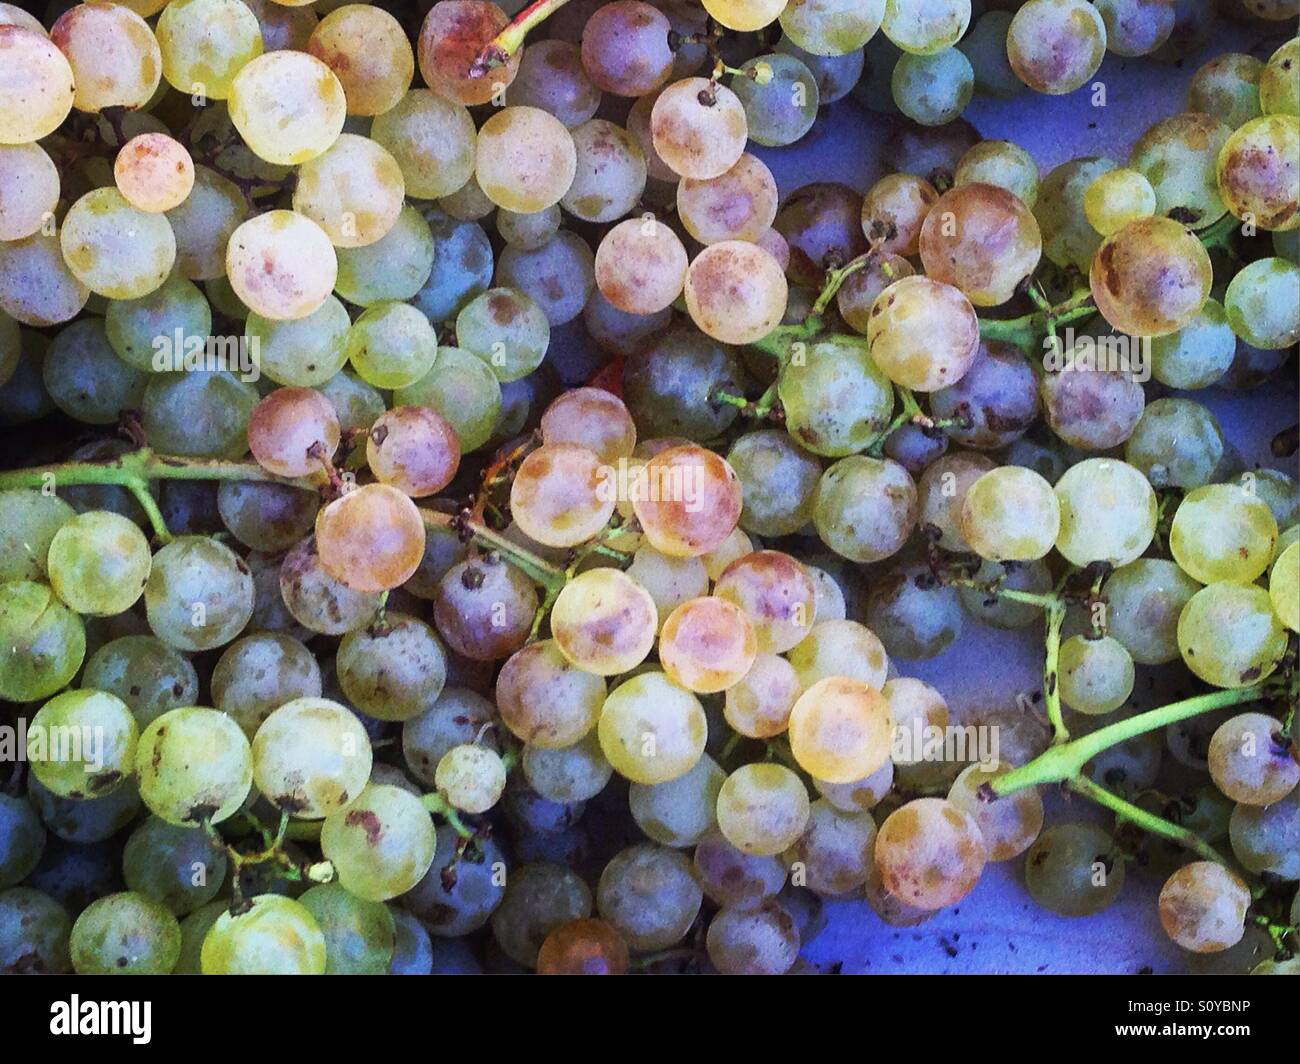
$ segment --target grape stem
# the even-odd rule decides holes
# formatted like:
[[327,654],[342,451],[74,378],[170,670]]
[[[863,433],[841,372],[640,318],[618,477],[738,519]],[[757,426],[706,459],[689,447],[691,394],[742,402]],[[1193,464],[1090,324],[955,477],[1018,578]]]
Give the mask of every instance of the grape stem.
[[557,594],[567,580],[566,573],[526,549],[517,545],[470,516],[469,510],[453,515],[427,509],[420,508],[419,512],[426,528],[453,529],[465,540],[471,539],[484,548],[498,554],[508,562],[517,567],[548,592],[553,588]]
[[1149,833],[1165,838],[1195,853],[1204,859],[1227,866],[1228,862],[1208,843],[1193,832],[1145,810],[1110,792],[1082,774],[1077,774],[1064,782],[1069,789],[1114,812],[1117,817],[1131,822]]
[[516,15],[506,27],[483,48],[469,68],[468,73],[471,78],[481,78],[491,70],[504,64],[522,48],[527,34],[565,4],[569,0],[535,0]]
[[1059,745],[1069,742],[1069,733],[1064,721],[1061,707],[1059,687],[1059,657],[1062,628],[1066,613],[1066,603],[1055,596],[1053,600],[1046,608],[1046,628],[1043,673],[1043,687],[1046,713],[1053,730],[1053,744]]
[[1055,336],[1055,331],[1059,326],[1090,316],[1096,312],[1089,289],[1081,289],[1060,304],[1051,307],[1031,283],[1026,290],[1039,309],[1017,318],[997,320],[980,319],[980,334],[982,339],[1009,342],[1029,352],[1035,351],[1041,343],[1041,336]]
[[1240,223],[1231,213],[1227,213],[1217,221],[1202,231],[1194,233],[1207,249],[1220,249],[1231,255],[1235,254],[1229,239]]
[[430,813],[438,815],[445,819],[462,839],[470,839],[477,833],[466,825],[455,808],[440,795],[436,793],[428,793],[421,797],[422,804]]

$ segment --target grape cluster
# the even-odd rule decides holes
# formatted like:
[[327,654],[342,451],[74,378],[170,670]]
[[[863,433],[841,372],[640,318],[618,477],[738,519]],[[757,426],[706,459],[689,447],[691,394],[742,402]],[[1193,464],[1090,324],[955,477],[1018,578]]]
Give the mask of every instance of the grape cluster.
[[[1021,890],[1050,913],[1085,918],[1113,903],[1129,877],[1158,876],[1160,924],[1178,947],[1262,972],[1294,970],[1300,857],[1300,509],[1295,426],[1276,425],[1275,468],[1254,468],[1235,452],[1202,388],[1294,390],[1300,304],[1300,63],[1295,1],[1225,3],[1257,30],[1265,52],[1210,55],[1188,72],[1186,110],[1152,123],[1125,158],[1077,157],[1047,172],[1016,142],[982,139],[961,116],[973,99],[1096,91],[1105,55],[1182,60],[1211,37],[1212,5],[1158,0],[568,0],[375,4],[260,0],[98,0],[54,7],[49,21],[0,2],[0,725],[22,726],[27,746],[0,799],[0,971],[117,974],[418,974],[470,967],[569,975],[681,970],[776,974],[805,970],[823,899],[852,900],[859,918],[912,927],[969,896],[992,864],[1015,861]],[[947,651],[968,625],[1043,632],[1042,688],[1018,707],[950,705],[945,673],[906,671]],[[820,175],[785,189],[768,162],[862,106],[896,115],[882,177],[861,190]],[[1151,666],[1174,666],[1179,701],[1154,708],[1142,697]],[[1046,790],[1061,783],[1105,814],[1064,820]]]

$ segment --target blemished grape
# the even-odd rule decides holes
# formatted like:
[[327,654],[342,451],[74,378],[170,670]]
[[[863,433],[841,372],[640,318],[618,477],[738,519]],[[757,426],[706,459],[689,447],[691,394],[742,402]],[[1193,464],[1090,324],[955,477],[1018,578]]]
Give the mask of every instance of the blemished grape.
[[329,298],[338,274],[338,259],[327,234],[311,219],[290,210],[273,210],[244,222],[231,234],[225,257],[226,270],[232,290],[252,311],[274,321],[297,320],[312,314]]
[[805,526],[811,518],[816,488],[822,471],[819,463],[786,433],[775,430],[762,430],[745,434],[737,439],[727,454],[727,461],[735,470],[742,484],[743,502],[740,525],[745,530],[761,536],[776,536],[792,534]]
[[979,827],[990,861],[1003,861],[1019,855],[1031,846],[1043,827],[1043,802],[1036,788],[1024,788],[1006,796],[985,800],[982,789],[1011,770],[1012,766],[1003,762],[970,764],[958,775],[947,795],[947,801],[971,816]]
[[584,67],[581,50],[577,44],[564,40],[555,39],[530,42],[520,62],[517,75],[507,88],[505,101],[511,105],[533,106],[550,113],[571,129],[593,117],[601,102],[601,93]]
[[66,56],[75,80],[76,92],[73,103],[78,110],[95,113],[107,107],[120,106],[133,110],[146,104],[154,94],[162,75],[162,62],[158,42],[151,27],[134,11],[117,4],[84,3],[76,5],[59,17],[50,30],[50,39]]
[[943,799],[922,797],[907,803],[889,815],[880,826],[875,845],[875,864],[881,875],[883,885],[888,892],[910,905],[930,911],[957,903],[975,887],[988,859],[987,848],[976,821],[962,809]]
[[533,582],[519,570],[491,553],[481,558],[473,557],[450,567],[439,583],[434,602],[434,619],[439,633],[456,653],[476,661],[492,661],[507,658],[527,641],[538,605],[538,599]]
[[59,237],[64,259],[71,273],[92,292],[113,299],[134,299],[148,294],[160,286],[169,274],[176,259],[176,241],[172,228],[164,216],[136,209],[116,188],[108,187],[88,192],[73,204],[64,218]]
[[326,151],[300,166],[293,196],[293,209],[318,224],[336,247],[362,247],[375,243],[392,229],[403,206],[405,190],[404,178],[398,162],[377,141],[343,132]]
[[1300,880],[1300,790],[1293,790],[1290,794],[1269,806],[1237,805],[1230,816],[1229,837],[1233,853],[1247,871],[1255,873],[1270,873],[1282,880],[1293,882]]
[[732,240],[709,245],[692,261],[686,273],[684,289],[687,308],[692,320],[706,334],[725,343],[737,344],[750,343],[763,337],[779,324],[786,308],[788,286],[784,272],[770,254],[755,244]]
[[602,750],[615,771],[635,783],[661,784],[685,775],[702,756],[707,735],[707,724],[702,706],[695,695],[674,683],[662,672],[649,671],[626,681],[610,692],[603,705],[597,727],[597,733]]
[[706,245],[728,240],[757,241],[770,227],[776,216],[778,193],[775,180],[767,166],[755,156],[745,153],[731,168],[718,177],[702,180],[683,178],[678,184],[676,200],[678,214],[689,234]]
[[1037,201],[1039,182],[1038,164],[1027,151],[1012,141],[998,140],[985,140],[975,145],[963,155],[953,175],[954,188],[979,182],[1001,188],[1013,194],[1026,206],[1032,209]]
[[0,971],[7,973],[64,974],[70,970],[69,942],[72,924],[67,911],[57,900],[42,891],[28,887],[17,887],[0,892]]
[[248,442],[254,458],[268,471],[284,477],[303,477],[318,470],[337,448],[340,440],[340,427],[334,406],[325,396],[311,389],[286,387],[272,392],[259,402],[252,412],[248,426]]
[[219,711],[200,707],[181,707],[160,715],[141,733],[136,753],[136,771],[139,777],[140,796],[151,812],[168,823],[183,826],[201,826],[205,820],[215,824],[230,817],[241,807],[253,783],[253,761],[249,743],[237,723]]
[[85,689],[64,692],[44,704],[32,717],[27,736],[25,756],[36,779],[56,796],[72,798],[93,798],[107,794],[120,786],[133,770],[139,732],[134,716],[122,700],[106,692]]
[[569,869],[547,862],[533,862],[511,869],[504,896],[491,917],[492,932],[497,943],[510,959],[525,967],[535,967],[542,944],[555,928],[572,921],[589,917],[592,911],[592,893],[581,878]]
[[698,845],[716,825],[716,799],[727,774],[705,753],[687,773],[672,780],[657,784],[632,783],[629,789],[629,808],[633,819],[647,836],[665,846],[688,847]]
[[248,900],[248,908],[238,913],[221,910],[202,939],[201,966],[203,974],[246,974],[265,975],[324,974],[326,969],[326,942],[316,919],[304,905],[292,899],[273,894],[263,894]]
[[181,933],[177,919],[162,903],[139,893],[129,891],[108,895],[93,902],[78,917],[72,927],[69,945],[72,965],[78,975],[170,975],[178,960],[181,946]]
[[777,551],[765,550],[746,553],[725,566],[715,580],[714,595],[740,607],[753,627],[759,652],[782,653],[789,650],[805,638],[816,619],[816,588],[811,574],[803,564],[790,555]]
[[435,854],[436,838],[432,820],[418,797],[399,787],[370,784],[353,801],[327,816],[321,830],[322,853],[335,865],[339,883],[350,893],[370,901],[383,901],[401,894],[415,886],[429,869]]
[[1105,24],[1107,49],[1117,55],[1128,57],[1148,55],[1160,48],[1169,38],[1174,29],[1176,21],[1175,5],[1169,0],[1099,0],[1097,7]]
[[1073,564],[1084,566],[1100,560],[1117,567],[1126,565],[1142,555],[1154,536],[1157,517],[1157,505],[1154,490],[1141,472],[1124,462],[1101,458],[1083,460],[1072,467],[1056,482],[1055,489],[1060,506],[1060,529],[1056,544],[1057,550]]
[[671,612],[663,622],[659,643],[659,658],[665,673],[671,681],[696,693],[715,693],[727,689],[743,678],[753,664],[759,646],[754,627],[740,606],[724,598],[704,597],[687,600]]
[[332,69],[343,86],[349,115],[383,115],[396,106],[410,87],[415,65],[413,49],[401,24],[382,8],[366,4],[349,4],[329,12],[312,31],[305,49]]
[[817,894],[826,897],[845,895],[862,887],[869,875],[877,827],[867,811],[846,812],[838,809],[824,797],[812,803],[808,824],[800,838],[784,855],[794,869],[800,870],[808,888]]
[[228,643],[244,628],[252,614],[254,598],[253,580],[247,566],[229,547],[210,538],[199,536],[177,537],[155,554],[144,590],[144,599],[150,627],[158,638],[178,649],[192,651],[210,649]]
[[252,743],[254,783],[274,806],[298,818],[319,820],[344,806],[359,794],[369,778],[372,763],[370,742],[361,724],[349,709],[328,699],[308,696],[287,701],[268,715],[258,728]]
[[577,163],[577,155],[573,136],[559,121],[546,112],[534,107],[511,106],[497,112],[479,129],[475,176],[485,196],[494,204],[521,213],[541,210],[560,201],[574,181]]
[[519,70],[522,52],[517,51],[486,77],[472,77],[471,67],[483,48],[508,24],[509,18],[499,6],[485,0],[441,0],[432,6],[422,25],[417,45],[419,70],[425,82],[439,95],[468,106],[487,103],[498,91],[497,86],[509,87]]
[[950,284],[922,276],[912,276],[896,281],[881,293],[872,309],[868,335],[872,357],[885,374],[897,384],[919,391],[933,391],[958,382],[974,362],[979,340],[978,322],[970,300],[962,291]]
[[973,482],[965,492],[960,515],[961,535],[969,547],[983,558],[992,561],[1028,561],[1044,557],[1056,543],[1060,526],[1060,505],[1052,486],[1042,477],[1031,470],[1015,466],[1002,466],[985,473]]
[[1132,693],[1134,682],[1134,665],[1132,657],[1122,643],[1110,636],[1092,638],[1082,635],[1075,635],[1064,641],[1060,647],[1059,666],[1059,686],[1061,698],[1070,707],[1082,713],[1096,715],[1110,713],[1124,704]]
[[916,487],[907,471],[895,461],[855,455],[838,460],[822,474],[814,500],[813,521],[821,540],[838,554],[856,562],[876,562],[893,555],[902,547],[916,524],[917,508]]
[[1267,504],[1245,484],[1207,484],[1188,493],[1178,505],[1169,534],[1169,547],[1175,561],[1192,577],[1204,584],[1227,580],[1249,582],[1263,573],[1272,559],[1278,531],[1277,522]]
[[1014,442],[1034,423],[1039,411],[1038,383],[1032,369],[1018,349],[998,341],[980,342],[974,362],[958,383],[930,394],[930,411],[938,419],[963,418],[967,424],[945,428],[945,435],[963,446],[984,450],[991,450]]
[[866,778],[879,769],[890,757],[893,728],[888,704],[881,692],[862,680],[831,675],[808,686],[791,709],[788,726],[791,751],[797,763],[816,779],[839,784],[849,783]]
[[[1023,628],[1039,620],[1042,612],[1032,603],[1016,602],[1008,598],[973,588],[959,588],[958,592],[963,608],[979,621],[994,628],[1009,629]],[[1044,594],[1052,588],[1053,580],[1045,562],[1000,562],[984,561],[974,575],[973,580],[981,586],[993,585],[1003,589]]]
[[593,452],[575,443],[547,443],[531,453],[519,466],[510,493],[511,512],[520,529],[532,540],[550,547],[573,547],[596,536],[613,515],[616,499],[616,486],[612,481],[610,468]]
[[223,885],[228,867],[227,856],[198,828],[177,827],[157,818],[149,818],[133,831],[123,849],[123,874],[128,889],[161,902],[178,917],[182,917],[212,901]]
[[906,116],[925,126],[942,125],[958,117],[970,101],[974,91],[974,71],[965,54],[957,48],[947,48],[930,55],[903,54],[898,61],[891,76],[891,91],[895,103]]
[[662,86],[670,77],[674,59],[668,36],[673,29],[667,17],[654,6],[634,0],[618,0],[597,9],[583,28],[581,47],[582,64],[592,83],[600,90],[627,97],[640,97]]
[[781,27],[789,39],[800,48],[818,56],[842,56],[856,51],[876,34],[884,17],[886,6],[885,0],[791,0],[779,15]]
[[773,901],[764,903],[753,909],[720,909],[710,922],[706,940],[706,948],[710,962],[722,973],[730,975],[783,975],[796,963],[800,944],[800,935],[794,920],[780,904]]
[[[239,639],[226,648],[214,667],[210,681],[213,701],[218,709],[235,719],[250,740],[272,712],[297,699],[318,698],[322,691],[321,670],[310,650],[293,636],[279,632],[261,632]],[[174,692],[166,691],[165,696],[139,707],[133,706],[138,719],[147,724],[164,709],[193,702],[197,694],[197,677],[193,683],[194,694],[187,699],[171,702]],[[168,678],[168,670],[180,672],[163,658],[157,668],[158,686]],[[101,649],[88,664],[88,673],[105,652]],[[159,643],[158,652],[176,653]],[[194,669],[182,658],[190,672]],[[162,710],[155,709],[155,704],[161,704]],[[129,640],[145,637],[125,637]]]
[[844,679],[855,678],[878,690],[884,685],[887,673],[887,658],[884,646],[874,632],[858,622],[845,619],[819,621],[799,644],[789,652],[789,658],[805,691],[821,680],[831,678]]
[[736,528],[742,506],[741,486],[735,472],[724,459],[701,447],[688,444],[669,448],[652,457],[634,486],[633,508],[649,543],[662,553],[675,557],[699,557],[717,549]]
[[1207,408],[1193,400],[1177,398],[1163,398],[1153,402],[1146,407],[1125,446],[1125,457],[1128,462],[1144,472],[1154,485],[1195,489],[1206,485],[1212,478],[1224,454],[1224,437],[1217,421]]
[[597,910],[622,936],[631,948],[644,951],[666,949],[679,943],[687,934],[699,913],[703,898],[702,890],[693,877],[690,859],[680,852],[659,846],[640,844],[624,850],[614,856],[601,874],[596,893]]
[[1255,347],[1271,350],[1289,347],[1300,338],[1300,312],[1295,309],[1300,300],[1300,266],[1283,258],[1276,257],[1257,260],[1246,266],[1233,277],[1224,295],[1224,305],[1230,326],[1239,337]]
[[151,565],[148,542],[136,524],[115,513],[100,511],[77,515],[59,528],[50,542],[46,561],[50,582],[59,597],[71,608],[83,615],[111,616],[129,609],[142,595]]
[[1300,38],[1292,38],[1277,49],[1260,72],[1258,81],[1260,108],[1264,114],[1282,114],[1300,115],[1300,89],[1297,85],[1296,71],[1300,58]]
[[280,566],[278,591],[285,608],[292,618],[308,630],[325,634],[340,635],[360,627],[373,619],[381,601],[379,593],[364,593],[353,590],[328,574],[321,562],[314,537],[306,537],[285,556]]
[[1240,941],[1244,933],[1244,922],[1251,899],[1248,887],[1237,875],[1215,861],[1197,861],[1185,866],[1170,876],[1161,889],[1158,906],[1162,926],[1171,939],[1183,948],[1196,953],[1214,953],[1226,950]]
[[1113,327],[1135,336],[1162,336],[1182,328],[1196,318],[1209,294],[1212,273],[1208,254],[1201,242],[1179,224],[1163,216],[1136,219],[1105,240],[1097,252],[1090,271],[1090,285],[1099,309]]
[[963,617],[958,596],[953,588],[934,584],[928,566],[919,564],[902,564],[882,574],[869,592],[864,618],[892,656],[909,660],[924,660],[938,655],[956,640],[962,629]]
[[425,540],[424,524],[411,498],[387,484],[368,484],[346,493],[321,509],[316,520],[316,547],[323,567],[330,576],[356,592],[377,592],[389,590],[405,582],[417,569],[422,558]]
[[933,54],[956,43],[966,31],[971,18],[971,3],[967,0],[887,0],[880,29],[890,41],[905,52],[923,55]]
[[595,269],[594,256],[586,240],[571,232],[563,231],[555,234],[534,251],[511,245],[504,249],[498,261],[495,279],[497,284],[517,289],[540,307],[549,325],[555,327],[565,325],[579,315],[595,288]]
[[650,129],[654,150],[665,165],[680,176],[704,179],[717,177],[729,170],[743,154],[748,134],[746,112],[740,100],[732,90],[703,78],[683,78],[669,86],[655,98],[650,115]]
[[555,749],[532,745],[525,746],[521,759],[521,767],[528,784],[542,797],[554,802],[567,803],[586,801],[600,793],[612,777],[613,771],[601,750],[596,736],[591,732],[571,746]]
[[861,223],[863,231],[871,238],[879,232],[880,250],[903,256],[918,254],[922,225],[940,194],[925,178],[909,174],[892,174],[882,178],[871,187],[863,199],[861,209]]
[[1125,864],[1109,834],[1094,824],[1069,821],[1046,829],[1029,849],[1025,859],[1025,885],[1030,895],[1038,905],[1059,915],[1075,917],[1092,915],[1111,905],[1124,884]]
[[1203,680],[1218,687],[1231,688],[1249,685],[1265,678],[1277,668],[1287,644],[1286,629],[1275,616],[1267,590],[1255,585],[1230,581],[1219,581],[1199,590],[1187,602],[1180,613],[1177,628],[1177,640],[1180,652],[1189,669]]
[[1201,586],[1175,563],[1164,559],[1140,558],[1118,569],[1106,580],[1102,590],[1109,604],[1107,619],[1108,634],[1123,644],[1137,664],[1149,665],[1164,664],[1178,659],[1177,624],[1182,609]]
[[1300,119],[1294,115],[1270,114],[1251,120],[1237,129],[1222,146],[1217,161],[1218,190],[1229,212],[1239,219],[1250,219],[1259,228],[1275,231],[1286,231],[1300,226],[1300,206],[1296,189],[1300,182],[1300,164],[1295,163],[1296,153],[1300,146]]
[[[440,321],[446,314],[442,309],[434,316],[430,311],[442,306],[453,283],[445,276],[449,269],[435,269],[434,238],[430,223],[408,203],[401,210],[393,226],[383,238],[363,248],[341,248],[337,250],[337,273],[335,288],[341,297],[360,306],[369,306],[384,300],[411,300],[433,320]],[[455,284],[460,285],[458,297],[473,286],[487,287],[480,260],[473,273],[457,274]],[[453,261],[473,261],[474,257],[455,245],[455,234],[472,242],[474,232],[487,239],[477,227],[471,226],[461,234],[454,230],[452,244],[445,249],[448,255],[466,253],[466,259]],[[429,211],[432,218],[446,218],[438,212]]]
[[392,911],[380,901],[364,898],[336,882],[311,888],[301,896],[299,903],[314,919],[323,938],[326,961],[324,975],[380,975],[388,973],[396,946],[396,929]]
[[500,381],[486,360],[457,347],[439,347],[434,368],[414,383],[394,392],[394,404],[425,407],[437,412],[449,422],[460,442],[462,455],[478,449],[491,437],[502,407],[502,391]]
[[480,356],[501,382],[517,380],[529,374],[541,364],[549,345],[551,329],[543,309],[524,293],[511,288],[497,287],[476,296],[461,309],[456,318],[457,346]]
[[1228,52],[1213,57],[1197,68],[1188,87],[1187,107],[1190,112],[1209,113],[1234,129],[1261,115],[1259,84],[1265,65],[1253,56],[1238,52]]
[[1279,552],[1273,564],[1269,578],[1269,593],[1276,615],[1291,631],[1300,631],[1300,549],[1294,539]]
[[1087,83],[1100,66],[1107,46],[1106,26],[1101,14],[1093,5],[1080,0],[1029,0],[1016,13],[1008,28],[1007,52],[1013,70],[1024,83],[1036,91],[1052,95],[1070,93]]
[[890,380],[876,361],[868,341],[841,335],[807,344],[800,358],[786,363],[778,379],[778,393],[784,412],[788,431],[797,445],[824,457],[843,457],[862,451],[889,425],[895,402]]
[[614,927],[604,921],[589,918],[567,922],[556,927],[544,940],[539,950],[536,969],[539,975],[582,975],[587,976],[627,974],[630,962],[627,945]]
[[611,569],[601,568],[582,573],[570,581],[561,591],[552,610],[551,627],[557,649],[577,668],[598,676],[611,676],[630,671],[645,660],[653,645],[659,622],[657,607],[649,593],[627,574]]
[[769,762],[744,765],[729,775],[719,791],[717,802],[718,826],[727,841],[744,853],[755,856],[770,856],[781,853],[796,842],[807,826],[811,806],[804,784],[794,772],[785,766]]
[[1103,236],[1108,236],[1118,231],[1130,222],[1154,214],[1157,206],[1156,193],[1144,175],[1140,171],[1121,168],[1103,173],[1085,189],[1083,206],[1088,222]]
[[1209,114],[1183,113],[1165,118],[1151,126],[1136,143],[1130,154],[1130,166],[1146,178],[1155,194],[1155,213],[1176,216],[1194,229],[1202,229],[1222,217],[1226,209],[1217,186],[1215,173],[1216,159],[1232,130],[1224,123]]
[[1257,806],[1269,805],[1290,793],[1300,781],[1300,766],[1292,755],[1280,721],[1263,713],[1244,713],[1231,718],[1219,726],[1211,739],[1207,759],[1211,776],[1216,786],[1234,802]]
[[641,219],[624,221],[609,231],[598,245],[594,265],[595,283],[606,300],[620,311],[631,314],[648,315],[664,310],[679,296],[686,281],[688,262],[686,252],[676,234],[662,223],[648,217]]
[[32,143],[53,132],[63,121],[72,109],[76,92],[72,67],[60,48],[45,35],[43,29],[7,23],[0,26],[0,51],[12,76],[0,89],[0,142],[7,145]]
[[452,748],[440,759],[435,774],[435,784],[440,795],[458,810],[473,814],[485,813],[498,803],[506,783],[506,769],[498,753],[484,747],[471,744],[464,744]]

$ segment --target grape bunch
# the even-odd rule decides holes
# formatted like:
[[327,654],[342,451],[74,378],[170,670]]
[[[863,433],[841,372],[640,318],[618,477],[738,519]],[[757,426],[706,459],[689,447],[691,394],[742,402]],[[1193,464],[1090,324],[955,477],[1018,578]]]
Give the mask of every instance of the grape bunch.
[[[25,739],[0,795],[0,971],[109,974],[812,973],[825,900],[845,901],[854,921],[911,928],[982,890],[1007,889],[1060,917],[1089,918],[1147,882],[1162,928],[1194,969],[1295,973],[1300,873],[1300,501],[1293,416],[1300,321],[1300,48],[1297,0],[1226,0],[1257,51],[1213,53],[1215,5],[1156,0],[566,0],[379,4],[261,0],[95,0],[36,15],[0,2],[0,725]],[[1185,110],[1155,120],[1123,158],[1078,157],[1047,170],[1015,141],[983,138],[962,114],[1002,100],[1033,124],[1051,96],[1105,92],[1106,56],[1187,64]],[[1014,705],[976,700],[946,654],[1001,638],[1040,643],[1041,682]],[[888,114],[893,132],[855,187],[832,158],[791,185],[782,152],[866,111]],[[1224,433],[1227,408],[1273,435],[1267,462]]]

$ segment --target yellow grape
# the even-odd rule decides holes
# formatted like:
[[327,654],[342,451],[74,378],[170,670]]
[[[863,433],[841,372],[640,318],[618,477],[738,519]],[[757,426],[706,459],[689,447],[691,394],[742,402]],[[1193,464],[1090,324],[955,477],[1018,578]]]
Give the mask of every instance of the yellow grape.
[[115,184],[126,200],[136,209],[152,213],[167,212],[180,205],[189,195],[195,183],[195,167],[188,151],[174,139],[163,134],[147,133],[132,138],[119,152],[114,163]]
[[665,620],[660,636],[659,658],[665,672],[671,680],[690,690],[701,693],[713,693],[726,690],[744,677],[754,662],[759,647],[753,627],[743,611],[733,603],[713,597],[691,599],[677,607]]
[[272,210],[244,222],[231,235],[226,253],[226,273],[237,297],[253,311],[273,321],[299,320],[315,312],[331,295],[337,275],[337,256],[327,234],[314,222],[302,215],[290,210]]
[[697,557],[708,554],[722,545],[735,529],[742,509],[741,484],[732,467],[720,456],[692,443],[663,450],[649,461],[633,486],[634,513],[651,545],[662,553],[675,557]]
[[788,287],[784,271],[771,255],[756,244],[735,240],[712,244],[698,254],[687,270],[684,288],[687,310],[695,324],[708,335],[724,343],[745,344],[761,339],[780,323],[786,310]]
[[577,165],[577,153],[573,136],[567,128],[551,115],[537,108],[515,106],[501,109],[492,115],[479,129],[475,174],[478,185],[487,199],[498,206],[520,213],[540,211],[560,201],[573,183]]
[[338,138],[346,118],[346,99],[342,85],[331,69],[315,57],[296,51],[277,51],[262,55],[243,66],[234,79],[229,100],[230,118],[249,148],[260,158],[268,162],[288,166],[297,165],[323,154]]
[[597,727],[597,734],[601,748],[614,770],[634,783],[659,784],[674,780],[690,771],[703,755],[707,734],[707,722],[702,705],[694,694],[675,684],[663,672],[651,671],[639,675],[617,686],[605,700]]
[[713,594],[740,607],[753,625],[760,652],[784,654],[806,638],[816,619],[816,587],[807,567],[790,555],[778,551],[764,550],[749,553],[730,563],[717,579]]
[[354,591],[367,592],[386,591],[405,583],[419,567],[424,552],[425,532],[422,518],[410,498],[395,488],[381,484],[368,484],[348,492],[322,508],[316,518],[316,545],[322,565],[328,575]]
[[688,257],[680,239],[671,229],[650,216],[640,219],[628,219],[611,228],[601,240],[596,253],[594,267],[596,284],[604,298],[617,309],[629,314],[647,315],[668,309],[681,293],[687,277]]
[[337,75],[345,93],[349,114],[371,116],[384,114],[397,105],[411,86],[415,64],[413,49],[400,22],[381,7],[369,4],[348,4],[327,13],[311,34],[305,50],[329,66]]
[[320,225],[336,247],[363,247],[375,243],[388,233],[395,224],[404,204],[405,186],[401,169],[390,153],[372,139],[344,132],[323,154],[301,165],[293,197],[294,210]]
[[704,78],[694,77],[684,79],[669,86],[656,97],[652,106],[649,125],[654,151],[665,165],[679,176],[703,179],[718,177],[734,166],[744,151],[748,137],[748,124],[743,106],[734,92],[724,86],[714,84]]
[[550,616],[551,635],[562,654],[579,669],[600,676],[616,675],[634,669],[645,660],[653,646],[658,625],[657,607],[648,592],[631,577],[617,569],[597,568],[580,574],[568,582],[557,597]]
[[940,798],[920,798],[907,803],[889,815],[880,827],[875,846],[875,862],[885,889],[903,902],[921,909],[933,910],[956,904],[975,887],[987,861],[987,849],[976,821],[967,813],[950,802]]
[[71,67],[76,86],[73,104],[79,110],[95,113],[113,105],[135,110],[149,103],[162,77],[162,57],[152,28],[136,13],[118,4],[95,2],[78,4],[62,14],[50,29],[50,39],[64,54]]
[[830,675],[809,686],[794,704],[789,717],[789,736],[791,751],[798,764],[815,778],[826,782],[844,784],[863,779],[880,769],[890,758],[893,732],[893,723],[888,702],[881,692],[862,680]]
[[974,362],[979,348],[979,324],[970,300],[957,287],[920,275],[899,279],[884,290],[873,305],[868,330],[871,353],[879,368],[897,384],[920,391],[934,391],[957,383]]
[[591,450],[573,443],[548,443],[529,454],[519,466],[511,487],[511,513],[521,530],[532,540],[550,547],[574,547],[596,536],[607,524],[614,512],[616,492],[611,469]]

